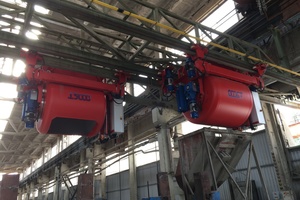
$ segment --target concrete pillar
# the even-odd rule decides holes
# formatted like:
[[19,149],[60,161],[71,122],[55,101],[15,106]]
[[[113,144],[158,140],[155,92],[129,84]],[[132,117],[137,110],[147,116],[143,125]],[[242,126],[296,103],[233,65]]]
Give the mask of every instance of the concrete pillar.
[[80,169],[85,167],[86,157],[86,151],[84,150],[83,149],[80,153],[80,166],[79,171]]
[[[100,187],[95,187],[94,194],[95,199],[101,198],[103,199],[107,199],[106,190],[106,172],[105,167],[106,169],[106,163],[104,163],[100,165],[100,174],[99,174],[96,176],[94,178],[95,181],[100,181]],[[100,158],[104,158],[105,160],[105,154],[104,150],[101,145],[95,145],[94,148],[94,157],[99,158],[98,162],[99,161],[100,162],[103,160]]]
[[60,166],[56,166],[55,169],[55,183],[53,195],[53,200],[60,200],[61,186],[61,178],[60,180],[61,176],[60,178],[61,173],[60,175],[61,171]]
[[20,188],[18,192],[18,196],[17,200],[22,200],[22,196],[23,192]]
[[94,158],[93,160],[94,154],[94,149],[92,148],[87,148],[86,151],[86,156],[88,167],[88,173],[93,174],[94,172]]
[[31,192],[30,186],[28,183],[26,186],[26,191],[25,200],[30,200],[30,196]]
[[37,200],[43,200],[43,197],[42,188],[39,188],[38,191],[38,195]]
[[162,172],[166,172],[168,175],[168,180],[170,192],[170,200],[174,200],[175,199],[174,195],[175,193],[174,189],[173,172],[171,150],[171,145],[170,134],[166,124],[164,123],[162,123],[158,135],[159,154],[160,156],[160,171]]
[[170,133],[169,129],[167,125],[168,121],[177,115],[179,114],[174,111],[168,109],[156,108],[152,110],[152,119],[154,124],[158,129],[159,130],[158,135],[159,154],[160,156],[160,172],[166,172],[168,177],[168,181],[170,193],[170,197],[169,198],[170,200],[174,200],[175,199],[175,195],[177,192],[178,188],[176,183],[174,183],[173,176],[174,173],[173,168],[173,162],[171,146],[171,142]]
[[[127,152],[130,154],[128,158],[129,166],[129,176],[130,194],[130,199],[133,200],[137,200],[137,181],[136,168],[135,157],[134,150],[131,152]],[[130,140],[133,137],[134,133],[134,124],[132,123],[128,125],[128,139]],[[131,145],[135,142],[133,141],[129,141],[128,144],[129,145]]]
[[268,136],[268,141],[275,167],[278,181],[278,184],[281,191],[290,190],[291,190],[291,176],[288,163],[287,155],[285,152],[286,148],[285,146],[285,142],[283,138],[283,134],[280,128],[279,128],[274,107],[274,105],[262,102],[262,106],[266,123],[266,127]]

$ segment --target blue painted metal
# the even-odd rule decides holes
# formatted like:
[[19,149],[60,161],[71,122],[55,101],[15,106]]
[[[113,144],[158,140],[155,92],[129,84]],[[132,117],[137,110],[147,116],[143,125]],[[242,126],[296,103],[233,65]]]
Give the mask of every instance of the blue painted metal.
[[220,196],[220,192],[218,191],[213,191],[211,197],[212,200],[221,200]]
[[162,198],[160,197],[152,197],[148,198],[142,198],[142,200],[162,200]]

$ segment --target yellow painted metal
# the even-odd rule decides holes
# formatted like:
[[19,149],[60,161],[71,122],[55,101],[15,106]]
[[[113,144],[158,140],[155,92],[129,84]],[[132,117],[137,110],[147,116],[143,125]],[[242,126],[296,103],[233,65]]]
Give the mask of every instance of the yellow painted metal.
[[165,29],[173,32],[196,40],[200,42],[206,43],[217,48],[245,57],[256,62],[264,63],[271,67],[273,67],[297,76],[300,76],[300,73],[291,70],[281,66],[261,59],[253,56],[249,56],[245,53],[226,47],[216,43],[207,41],[198,37],[191,35],[188,34],[188,33],[158,22],[139,15],[133,13],[119,8],[103,2],[99,0],[93,0],[90,2],[121,13],[125,15],[130,16],[139,20]]

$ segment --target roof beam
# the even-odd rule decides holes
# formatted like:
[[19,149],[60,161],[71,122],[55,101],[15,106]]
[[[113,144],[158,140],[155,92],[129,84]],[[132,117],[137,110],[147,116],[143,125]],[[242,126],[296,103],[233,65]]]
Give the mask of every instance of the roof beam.
[[37,41],[31,40],[25,37],[6,32],[1,32],[0,36],[0,40],[4,43],[11,44],[21,47],[26,47],[32,50],[44,53],[49,54],[55,55],[72,59],[89,63],[101,65],[112,69],[123,70],[130,73],[137,74],[137,73],[146,74],[153,77],[157,76],[158,71],[139,65],[129,62],[123,61],[125,62],[120,62],[120,60],[114,59],[99,55],[91,53],[78,50],[63,46],[43,41],[39,40]]

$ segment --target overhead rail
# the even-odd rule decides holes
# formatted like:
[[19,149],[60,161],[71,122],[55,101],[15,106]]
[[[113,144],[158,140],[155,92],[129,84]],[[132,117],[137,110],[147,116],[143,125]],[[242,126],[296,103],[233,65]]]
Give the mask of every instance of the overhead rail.
[[272,67],[289,73],[295,75],[300,76],[300,73],[291,70],[281,66],[253,56],[247,54],[225,46],[212,42],[207,41],[198,37],[191,35],[186,32],[172,27],[161,23],[136,14],[117,7],[103,2],[98,0],[93,0],[90,2],[118,12],[128,16],[131,17],[135,18],[139,20],[165,29],[173,32],[196,40],[218,48],[240,56],[245,57],[256,62],[265,63]]

